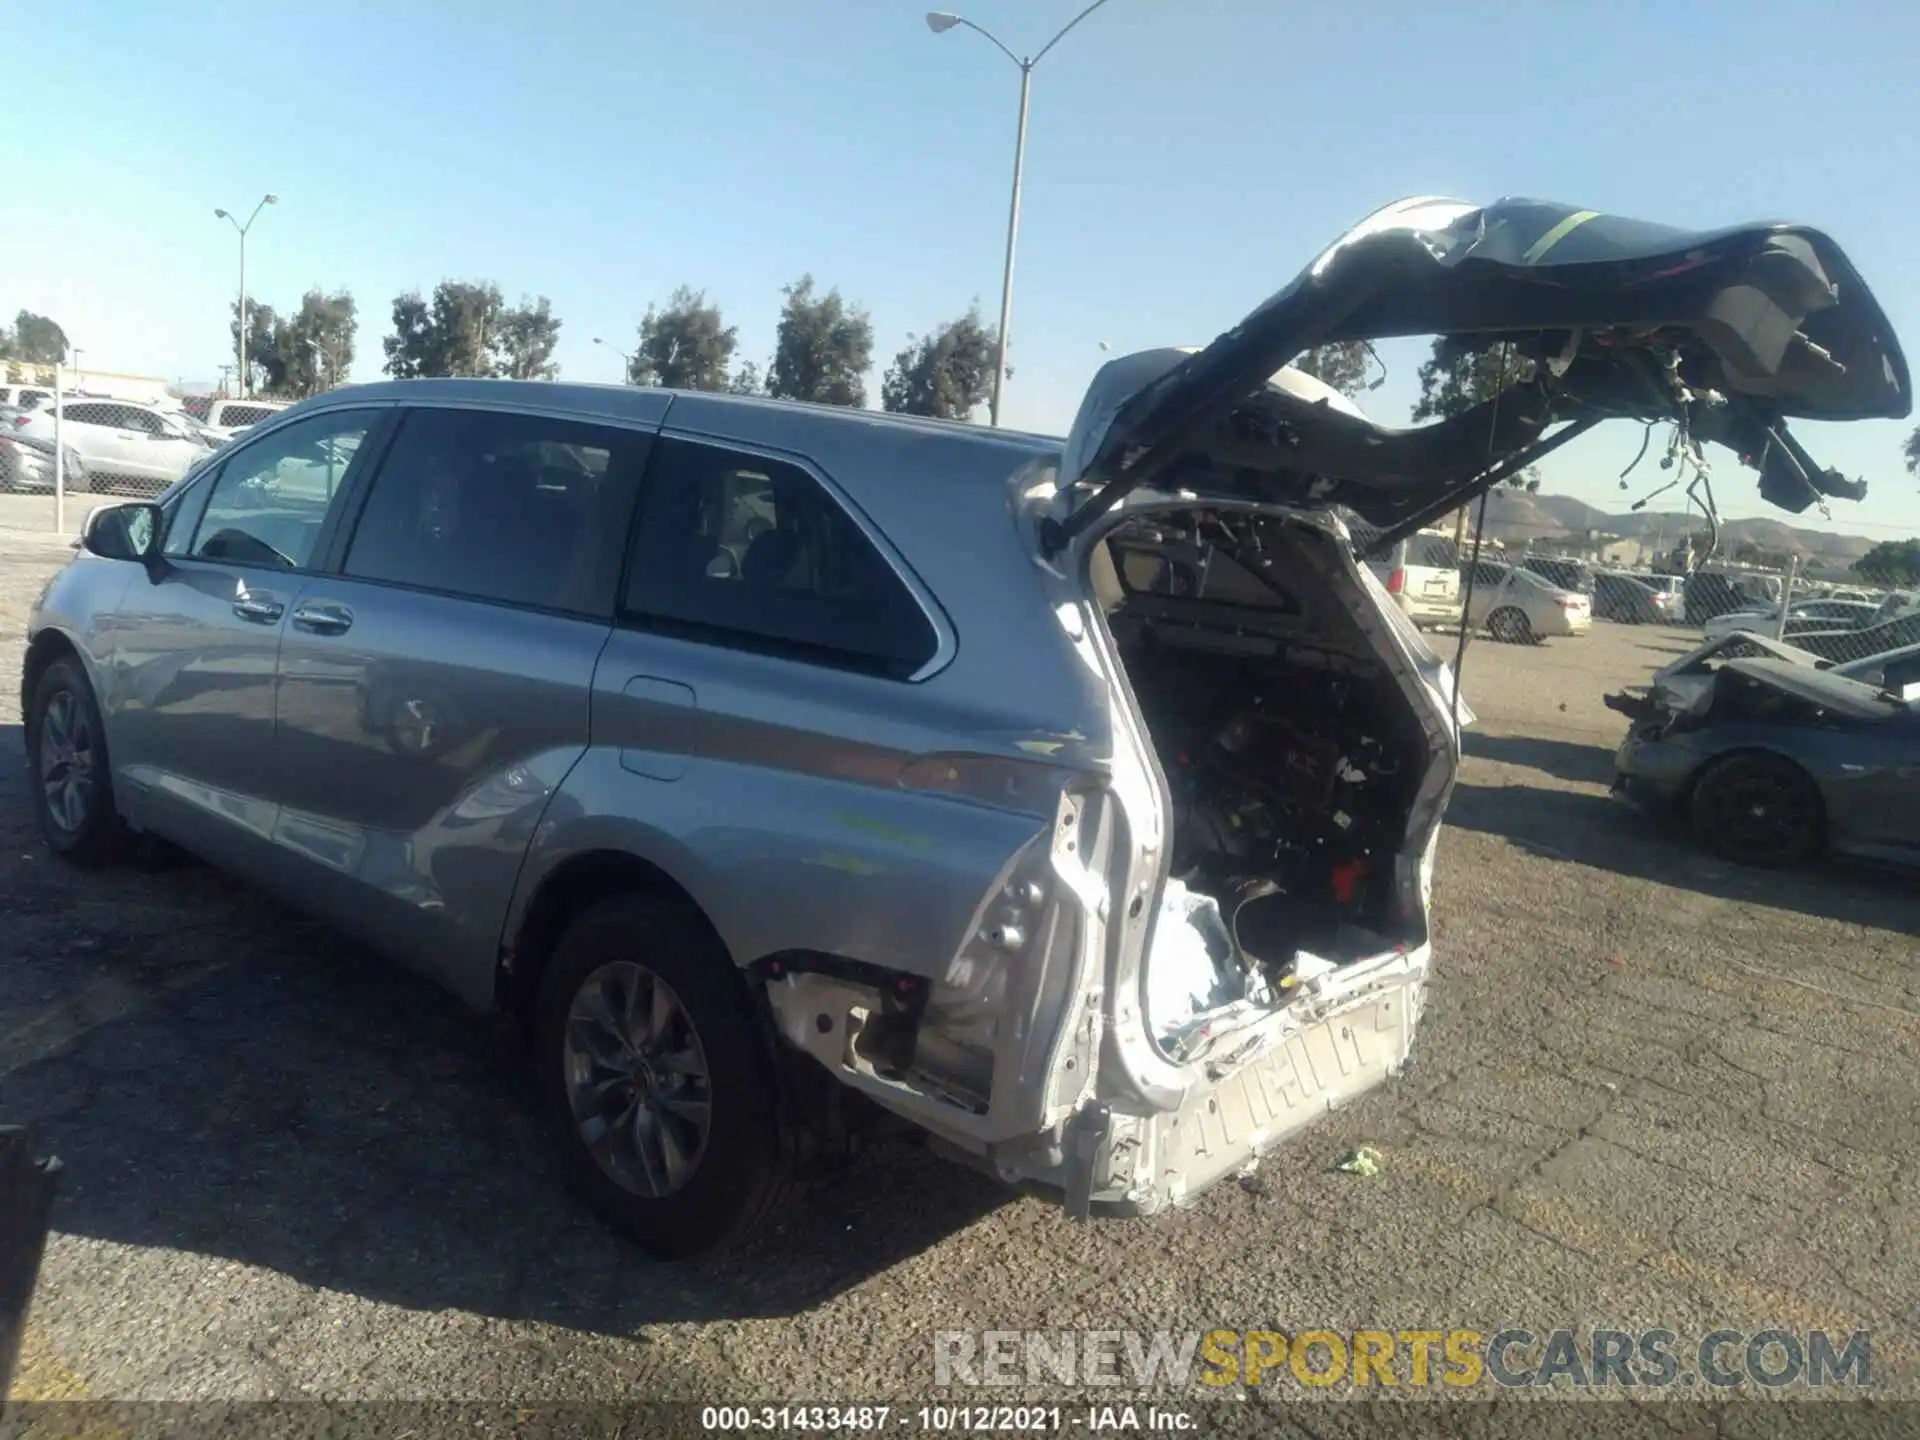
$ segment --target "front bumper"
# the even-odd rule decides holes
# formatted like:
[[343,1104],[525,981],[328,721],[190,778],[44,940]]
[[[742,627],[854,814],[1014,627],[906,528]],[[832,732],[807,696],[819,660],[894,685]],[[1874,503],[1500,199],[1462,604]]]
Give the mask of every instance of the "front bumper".
[[1661,722],[1656,718],[1637,719],[1615,753],[1615,773],[1609,794],[1652,813],[1663,813],[1673,807],[1701,758],[1689,748],[1657,733]]

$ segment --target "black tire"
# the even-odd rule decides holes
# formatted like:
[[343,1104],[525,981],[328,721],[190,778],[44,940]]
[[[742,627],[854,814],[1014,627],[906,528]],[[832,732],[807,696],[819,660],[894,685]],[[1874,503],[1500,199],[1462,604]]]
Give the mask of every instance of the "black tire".
[[1514,606],[1502,606],[1489,616],[1487,625],[1490,636],[1503,643],[1516,644],[1531,644],[1535,639],[1529,620],[1523,611]]
[[48,663],[36,682],[27,718],[26,737],[32,801],[42,832],[54,852],[79,866],[96,867],[118,859],[124,852],[126,832],[115,803],[105,736],[95,696],[80,661],[68,654]]
[[[783,1143],[775,1077],[762,1029],[737,970],[703,918],[671,898],[637,895],[605,901],[578,916],[561,936],[542,979],[535,1021],[532,1061],[540,1110],[570,1185],[593,1209],[659,1260],[683,1259],[742,1240],[768,1218],[790,1191],[791,1149]],[[569,1016],[591,981],[624,964],[639,967],[664,983],[695,1038],[676,1028],[675,1050],[699,1055],[705,1066],[705,1086],[668,1086],[665,1079],[688,1081],[671,1056],[655,1048],[635,1105],[651,1109],[649,1124],[686,1136],[679,1112],[704,1097],[708,1127],[698,1146],[675,1145],[692,1171],[669,1193],[648,1195],[620,1178],[596,1155],[575,1115],[570,1069],[581,1050],[569,1046]],[[633,1125],[606,1126],[620,1150]],[[613,1073],[582,1059],[597,1074]]]
[[1747,866],[1775,868],[1803,861],[1821,845],[1824,829],[1824,809],[1818,788],[1803,769],[1783,757],[1767,754],[1740,754],[1714,761],[1695,782],[1689,806],[1690,827],[1697,843],[1722,858]]

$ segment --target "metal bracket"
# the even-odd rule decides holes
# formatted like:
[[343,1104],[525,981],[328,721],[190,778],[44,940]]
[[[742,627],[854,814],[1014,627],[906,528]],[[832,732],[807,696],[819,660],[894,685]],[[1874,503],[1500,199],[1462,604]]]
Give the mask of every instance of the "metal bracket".
[[1096,1103],[1077,1112],[1068,1122],[1066,1128],[1066,1168],[1064,1210],[1071,1219],[1084,1220],[1090,1217],[1097,1162],[1109,1135],[1111,1109],[1106,1103]]

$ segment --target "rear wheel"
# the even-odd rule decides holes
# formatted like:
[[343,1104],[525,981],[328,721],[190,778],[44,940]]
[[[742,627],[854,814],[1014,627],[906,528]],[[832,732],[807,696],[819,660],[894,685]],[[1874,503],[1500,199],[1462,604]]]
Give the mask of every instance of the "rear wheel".
[[787,1192],[787,1149],[782,1142],[774,1078],[759,1026],[731,959],[701,917],[674,900],[631,895],[602,903],[579,916],[562,935],[543,980],[535,1031],[534,1062],[542,1112],[571,1185],[597,1211],[661,1260],[686,1257],[738,1240],[764,1220]]
[[1503,643],[1518,644],[1532,643],[1535,638],[1529,621],[1523,610],[1508,605],[1494,611],[1487,621],[1490,635]]
[[1818,789],[1803,769],[1781,757],[1762,754],[1735,755],[1714,763],[1696,782],[1689,811],[1694,838],[1706,849],[1738,864],[1765,867],[1782,866],[1805,859],[1819,844],[1824,817]]
[[32,798],[43,834],[53,851],[79,865],[97,866],[119,856],[125,834],[115,806],[103,728],[94,694],[80,662],[69,654],[47,664],[36,683],[28,717],[28,753],[33,777]]

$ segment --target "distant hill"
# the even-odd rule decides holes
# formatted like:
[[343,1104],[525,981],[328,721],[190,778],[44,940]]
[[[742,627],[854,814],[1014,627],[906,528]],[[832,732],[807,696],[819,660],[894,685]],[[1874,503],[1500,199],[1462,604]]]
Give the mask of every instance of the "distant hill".
[[[1609,513],[1567,495],[1531,495],[1514,490],[1495,490],[1487,511],[1487,534],[1508,544],[1584,540],[1587,532],[1671,544],[1704,524],[1697,512],[1661,511]],[[1722,550],[1747,543],[1763,550],[1796,553],[1811,568],[1843,570],[1875,544],[1870,538],[1803,529],[1770,518],[1726,521],[1722,527]]]

